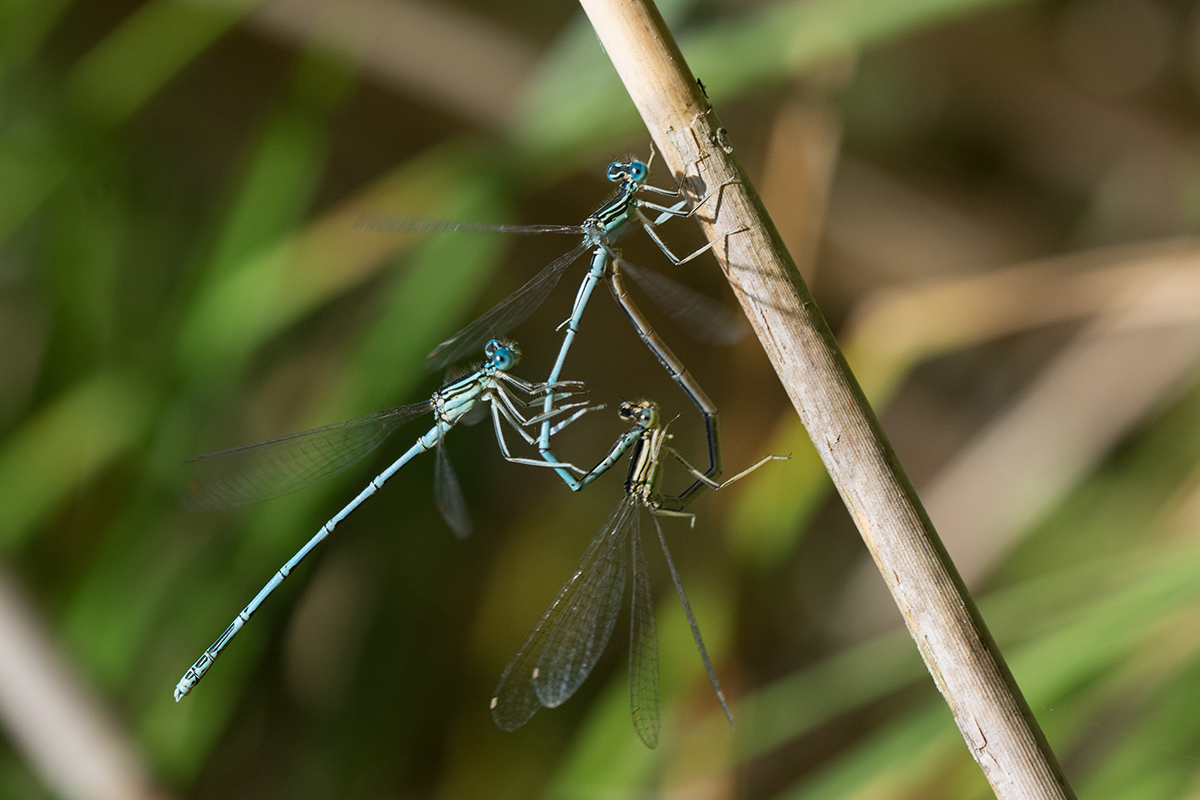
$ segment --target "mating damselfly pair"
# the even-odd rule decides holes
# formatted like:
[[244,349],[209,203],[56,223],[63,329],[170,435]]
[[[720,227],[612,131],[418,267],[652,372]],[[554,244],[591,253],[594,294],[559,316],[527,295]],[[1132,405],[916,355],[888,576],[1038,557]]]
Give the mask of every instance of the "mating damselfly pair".
[[[572,491],[581,491],[628,453],[630,461],[624,497],[590,543],[581,562],[505,670],[490,707],[496,724],[508,731],[520,726],[538,709],[563,703],[587,677],[610,637],[622,602],[627,574],[632,573],[630,686],[632,716],[641,739],[652,748],[658,739],[658,667],[652,603],[638,524],[643,507],[651,514],[668,568],[709,678],[726,714],[733,722],[657,517],[691,515],[685,509],[704,487],[719,488],[777,457],[768,456],[723,484],[717,409],[699,384],[659,336],[625,289],[622,275],[629,274],[651,292],[663,295],[673,315],[728,340],[736,327],[719,305],[662,276],[641,271],[622,259],[613,245],[631,223],[643,229],[673,264],[684,264],[713,247],[713,242],[679,259],[654,230],[668,219],[690,216],[719,194],[718,186],[685,211],[681,192],[648,185],[648,164],[634,160],[612,162],[606,176],[618,185],[616,194],[578,226],[520,226],[416,220],[365,220],[363,227],[379,230],[581,234],[583,241],[478,319],[437,347],[428,358],[430,368],[445,368],[482,349],[486,360],[477,368],[442,387],[427,401],[382,411],[342,423],[192,459],[186,497],[190,508],[204,510],[242,505],[289,492],[345,470],[374,451],[401,424],[423,414],[433,414],[433,426],[328,522],[279,570],[181,679],[175,691],[177,701],[191,691],[230,641],[280,583],[347,516],[415,456],[434,449],[434,495],[441,514],[456,535],[465,536],[472,527],[461,488],[442,446],[446,434],[462,420],[489,411],[502,457],[514,463],[552,468]],[[555,456],[551,441],[583,414],[603,407],[587,402],[582,383],[560,378],[594,288],[603,281],[643,341],[704,418],[708,466],[698,470],[666,443],[670,436],[655,402],[622,403],[619,416],[632,423],[593,468],[584,470]],[[591,251],[591,264],[577,291],[554,368],[543,382],[528,382],[509,373],[521,358],[517,344],[498,339],[521,323],[546,299],[569,266]],[[680,495],[665,495],[660,487],[664,462],[678,461],[694,480]],[[509,446],[505,430],[536,450],[536,457],[515,456]],[[670,206],[646,200],[646,192],[677,201]]]

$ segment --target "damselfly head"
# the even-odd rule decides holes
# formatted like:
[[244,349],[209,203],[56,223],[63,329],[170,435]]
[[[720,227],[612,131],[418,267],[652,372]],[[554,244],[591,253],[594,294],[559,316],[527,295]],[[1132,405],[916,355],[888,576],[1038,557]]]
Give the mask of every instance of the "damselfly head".
[[631,181],[637,183],[645,181],[648,175],[648,166],[639,160],[634,159],[629,161],[614,161],[608,166],[606,174],[610,181],[615,182]]
[[507,342],[492,338],[485,346],[485,356],[488,364],[500,370],[506,371],[511,369],[519,362],[521,355],[520,347],[514,342]]
[[648,429],[654,427],[658,421],[658,409],[656,404],[649,400],[643,400],[636,403],[632,403],[627,401],[622,403],[618,412],[621,418],[633,422],[643,428]]

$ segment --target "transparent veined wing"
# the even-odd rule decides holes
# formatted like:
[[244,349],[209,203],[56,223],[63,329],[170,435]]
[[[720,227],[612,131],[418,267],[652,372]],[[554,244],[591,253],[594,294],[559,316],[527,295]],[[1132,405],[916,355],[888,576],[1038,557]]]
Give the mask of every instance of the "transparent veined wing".
[[638,518],[635,518],[630,538],[632,585],[630,641],[630,700],[633,723],[644,744],[653,749],[657,745],[660,727],[659,714],[660,680],[654,605],[650,588],[647,562],[641,540]]
[[368,456],[398,427],[411,419],[432,412],[430,401],[384,410],[346,421],[291,435],[195,457],[185,462],[185,487],[183,502],[189,510],[204,511],[236,507],[280,496],[310,485],[341,472]]
[[741,313],[660,273],[634,266],[624,259],[617,259],[623,272],[631,277],[650,297],[655,304],[682,327],[696,340],[704,343],[722,346],[732,345],[742,340],[749,331],[749,326]]
[[480,350],[489,339],[505,335],[528,317],[546,298],[556,285],[567,268],[591,248],[590,244],[582,243],[572,250],[552,262],[516,291],[454,335],[437,346],[427,357],[427,367],[432,370],[440,369]]
[[579,225],[521,224],[505,224],[396,217],[383,217],[368,215],[362,215],[354,226],[363,230],[387,232],[470,232],[516,234],[572,234],[581,235],[585,230]]
[[591,672],[607,644],[619,614],[626,581],[627,545],[631,525],[636,523],[640,507],[636,499],[626,496],[608,519],[580,563],[575,576],[543,623],[546,634],[533,683],[539,699],[545,707],[556,707],[571,697]]
[[657,517],[652,515],[657,534],[668,569],[678,596],[684,609],[686,618],[708,677],[731,728],[735,727],[732,715],[703,640],[694,614],[683,587],[681,579],[670,552],[663,532]]
[[540,707],[555,707],[570,697],[591,671],[609,639],[618,614],[625,581],[625,544],[630,522],[639,511],[637,500],[626,496],[592,539],[574,574],[561,588],[505,669],[491,703],[493,719],[502,730],[511,731],[526,723]]
[[447,455],[444,441],[439,441],[435,448],[434,496],[436,505],[444,520],[456,537],[462,539],[470,536],[473,531],[473,525],[459,481]]

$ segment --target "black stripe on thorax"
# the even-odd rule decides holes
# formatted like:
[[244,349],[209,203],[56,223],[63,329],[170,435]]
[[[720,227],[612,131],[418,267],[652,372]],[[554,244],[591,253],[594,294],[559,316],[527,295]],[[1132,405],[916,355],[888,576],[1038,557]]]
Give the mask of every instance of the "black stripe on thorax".
[[652,454],[647,448],[647,436],[643,435],[634,444],[630,452],[630,465],[625,484],[626,492],[636,489],[645,484],[649,477],[653,463],[651,458]]
[[483,385],[490,376],[482,371],[477,371],[443,387],[436,392],[437,403],[434,404],[440,406],[460,397],[474,394],[478,395],[482,393]]
[[627,216],[634,201],[634,189],[622,189],[614,198],[603,205],[592,214],[592,218],[605,228]]

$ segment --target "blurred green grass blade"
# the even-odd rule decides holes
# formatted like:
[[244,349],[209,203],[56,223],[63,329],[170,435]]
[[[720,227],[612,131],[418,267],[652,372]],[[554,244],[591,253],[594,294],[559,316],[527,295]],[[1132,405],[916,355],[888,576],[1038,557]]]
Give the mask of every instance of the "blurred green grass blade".
[[215,371],[233,372],[264,342],[328,299],[364,280],[417,238],[361,230],[355,226],[364,213],[386,216],[427,216],[443,202],[451,202],[458,191],[472,192],[472,160],[466,147],[450,147],[433,150],[391,173],[369,190],[321,218],[296,235],[248,259],[202,287],[181,330],[178,359],[184,374],[191,379],[204,379]]
[[[1039,571],[1036,578],[983,598],[980,609],[1010,656],[1010,663],[1035,712],[1062,707],[1079,691],[1141,651],[1160,620],[1195,607],[1200,585],[1200,554],[1192,544],[1130,548],[1128,543],[1150,539],[1161,518],[1153,513],[1177,488],[1181,479],[1191,482],[1195,459],[1194,396],[1188,396],[1169,413],[1125,460],[1131,463],[1116,476],[1101,474],[1075,493],[1089,501],[1069,504],[1072,528],[1087,531],[1112,517],[1111,503],[1098,502],[1090,484],[1127,487],[1110,499],[1115,504],[1132,509],[1115,523],[1126,530],[1120,540],[1126,544],[1088,562],[1052,572]],[[739,720],[739,762],[762,755],[835,719],[838,714],[878,699],[925,674],[907,635],[898,631],[756,692],[734,710]],[[929,732],[911,738],[908,726],[923,724],[912,716],[897,723],[897,731],[849,756],[826,775],[797,791],[796,796],[834,797],[858,791],[877,795],[903,779],[915,781],[910,788],[937,776],[910,771],[907,764]],[[968,759],[947,717],[943,748],[928,760],[928,769],[940,774],[951,764]],[[725,724],[716,714],[692,731],[702,738]],[[939,701],[931,700],[930,713],[945,714]],[[1123,472],[1147,473],[1133,481]],[[1135,786],[1150,790],[1139,775]],[[1072,565],[1072,560],[1059,558],[1052,563]],[[1062,535],[1050,528],[1042,536]],[[1184,725],[1183,738],[1192,734]]]
[[[1072,695],[1140,647],[1155,630],[1154,621],[1182,607],[1194,606],[1200,591],[1200,555],[1195,546],[1156,549],[1155,557],[1136,562],[1137,579],[1121,590],[1066,615],[1075,618],[1022,647],[1006,646],[1012,671],[1035,713],[1067,703]],[[894,786],[900,780],[927,781],[935,778],[947,759],[969,758],[940,699],[933,698],[833,764],[825,773],[785,796],[795,798],[841,797],[868,790],[869,786]],[[946,747],[925,766],[929,774],[909,774],[911,762],[926,756],[918,755],[933,736]],[[1008,625],[992,626],[1001,643],[1019,633],[1030,617],[1018,620],[1011,614]],[[777,695],[778,705],[786,707],[805,701],[800,696],[790,703],[784,695]],[[986,598],[982,606],[985,617],[992,618],[993,598]],[[1122,560],[1108,560],[1110,569],[1121,569]],[[1053,614],[1054,606],[1041,608],[1042,615]],[[914,730],[923,734],[913,739]],[[1008,600],[1018,597],[1010,591]]]
[[[738,21],[724,19],[691,33],[684,32],[676,37],[693,73],[703,81],[713,102],[719,104],[786,79],[823,62],[922,27],[1021,0],[803,0],[764,7]],[[641,128],[637,112],[607,59],[592,42],[596,56],[591,58],[568,52],[561,56],[573,69],[557,69],[553,63],[542,69],[523,101],[510,134],[520,149],[565,160],[590,152]]]
[[[759,689],[734,708],[744,723],[738,732],[738,763],[756,759],[834,720],[839,715],[881,699],[896,690],[917,681],[927,681],[927,672],[905,629],[897,629],[836,654],[826,660]],[[982,598],[981,609],[996,633],[1006,646],[1012,646],[1020,634],[1029,632],[1029,619],[1038,618],[1052,631],[1062,624],[1061,614],[1072,613],[1098,584],[1098,575],[1110,576],[1116,564],[1107,560],[1097,564],[1087,564],[1043,580],[1037,580]],[[719,725],[723,720],[713,717],[706,725]]]
[[1200,743],[1200,716],[1194,712],[1200,700],[1200,663],[1193,662],[1190,667],[1164,684],[1156,687],[1145,717],[1133,721],[1129,709],[1133,700],[1145,695],[1151,687],[1144,684],[1128,687],[1125,702],[1117,702],[1118,713],[1125,711],[1125,719],[1134,724],[1118,731],[1092,722],[1087,733],[1115,740],[1112,747],[1081,787],[1082,795],[1091,798],[1107,798],[1137,800],[1152,800],[1190,796],[1186,789],[1196,781],[1197,761],[1195,754]]
[[137,303],[121,291],[133,221],[127,194],[111,189],[120,179],[102,165],[88,165],[76,171],[73,191],[60,193],[52,198],[39,222],[45,234],[40,256],[41,268],[40,282],[47,300],[52,304],[55,327],[48,361],[53,371],[47,377],[52,384],[56,374],[87,374],[113,360],[120,345],[119,333],[123,316],[132,312]]
[[790,456],[790,460],[772,463],[769,469],[760,470],[745,479],[743,488],[735,497],[726,520],[726,538],[730,548],[742,563],[764,569],[780,563],[792,552],[808,521],[825,500],[832,486],[827,473],[804,428],[788,409],[770,439],[769,452]]
[[926,670],[906,631],[896,630],[840,653],[814,666],[758,690],[736,706],[735,711],[744,722],[738,740],[738,762],[744,762],[763,756],[772,750],[809,732],[850,710],[878,699],[926,675]]
[[509,138],[519,152],[553,163],[585,158],[637,130],[640,124],[636,109],[595,37],[595,33],[585,18],[580,18],[568,30],[550,54],[541,61],[536,74],[528,83],[518,102],[508,130]]
[[957,750],[964,759],[969,759],[949,711],[944,704],[930,703],[892,723],[837,760],[813,779],[794,789],[777,795],[782,800],[833,800],[852,797],[877,798],[923,796],[921,791],[946,757]]
[[[171,692],[182,674],[287,558],[315,531],[316,525],[309,526],[329,497],[323,492],[294,495],[251,510],[223,533],[220,545],[197,556],[189,551],[162,605],[172,612],[146,621],[166,629],[138,634],[139,641],[168,643],[153,662],[157,668],[153,674],[129,674],[127,690],[134,691],[143,702],[137,722],[144,746],[158,768],[179,781],[193,781],[239,705],[246,682],[259,663],[280,620],[286,620],[295,594],[301,590],[306,569],[282,586],[233,643],[191,696],[176,704]],[[143,650],[128,654],[131,667],[145,662]],[[136,560],[141,561],[155,546],[147,544]],[[119,614],[120,606],[109,603],[110,613]],[[335,481],[330,490],[339,488],[345,481]]]
[[[66,605],[60,625],[61,636],[82,664],[86,664],[90,678],[110,693],[126,691],[130,683],[146,676],[137,674],[150,644],[148,636],[162,621],[166,600],[180,587],[187,564],[185,558],[192,548],[179,544],[180,531],[188,531],[192,526],[175,515],[162,516],[161,498],[152,493],[142,493],[141,497],[127,503],[121,514],[110,523],[103,535],[103,551],[94,561]],[[143,548],[131,535],[144,530],[151,531]]]
[[0,4],[0,80],[26,65],[37,53],[50,31],[70,4],[70,0],[3,0]]
[[28,114],[0,129],[0,184],[6,188],[0,195],[0,242],[5,241],[48,196],[69,173],[70,161],[67,148],[59,139],[60,132],[54,123],[42,116]]
[[109,128],[122,124],[168,82],[259,3],[255,0],[242,0],[238,2],[188,2],[184,0],[150,0],[142,5],[77,64],[67,82],[66,93],[73,106],[93,123]]
[[1059,505],[995,572],[995,581],[1014,582],[1045,571],[1048,566],[1077,558],[1080,551],[1096,555],[1121,553],[1147,536],[1147,526],[1169,513],[1178,494],[1194,492],[1194,469],[1200,458],[1200,386],[1193,386],[1144,431],[1131,447],[1123,448]]
[[[166,608],[203,608],[207,594],[197,590],[181,604],[178,595],[192,587],[187,569],[194,546],[171,536],[174,525],[155,525],[151,517],[160,513],[161,496],[152,492],[131,504],[105,533],[102,555],[65,610],[63,626],[66,637],[97,679],[115,690],[126,689],[131,681],[142,687],[147,677],[136,671],[157,638],[159,625],[177,630],[180,619],[167,619]],[[209,272],[233,271],[239,261],[291,231],[306,212],[326,158],[328,125],[354,77],[345,69],[315,55],[301,56],[291,96],[270,118],[253,148],[229,214],[207,268]],[[182,715],[193,727],[182,726],[181,739],[153,737],[155,756],[175,775],[193,777],[208,748],[194,745],[211,742],[220,733],[237,696],[232,688],[196,713]],[[180,731],[179,712],[173,702],[163,709],[152,699],[150,716],[141,722],[146,729]],[[205,684],[218,694],[224,681],[236,687],[239,661],[244,658],[247,670],[253,663],[256,636],[241,636],[244,655],[221,661],[232,668],[228,676]],[[282,528],[288,518],[275,511],[270,518],[279,522],[274,530],[281,539],[295,530]],[[163,679],[161,690],[168,700],[176,676]],[[151,535],[129,543],[131,530],[147,530]],[[157,699],[157,693],[147,688],[140,692]],[[157,486],[157,482],[147,475],[146,484]],[[221,564],[217,572],[224,573],[228,565]],[[147,573],[159,579],[148,583]],[[177,665],[165,664],[174,674]],[[233,614],[222,606],[221,615]]]
[[10,552],[26,543],[41,522],[75,490],[113,459],[125,451],[143,436],[151,420],[152,398],[143,388],[126,376],[103,371],[69,389],[13,433],[0,449],[0,486],[6,500],[0,507],[0,547]]
[[728,22],[682,38],[681,49],[715,103],[729,100],[835,57],[852,54],[882,41],[996,7],[1010,5],[1027,0],[810,0],[780,3],[767,7],[741,22]]
[[[414,400],[414,391],[429,380],[425,367],[425,355],[439,342],[469,320],[511,242],[501,237],[444,237],[422,246],[390,289],[382,313],[354,356],[353,367],[340,383],[341,407],[376,408]],[[452,218],[507,219],[502,197],[490,195],[472,198],[471,202],[457,205],[463,213]],[[482,360],[482,350],[472,360]],[[520,341],[518,330],[513,335]]]
[[[984,597],[980,609],[1008,653],[1023,688],[1036,709],[1059,703],[1082,685],[1137,648],[1154,620],[1194,603],[1200,584],[1200,566],[1192,558],[1196,548],[1157,547],[1078,565]],[[928,684],[927,674],[906,631],[897,629],[759,689],[735,706],[737,763],[746,763],[813,732],[851,710],[877,701],[915,681]],[[721,714],[711,714],[704,722],[690,726],[688,735],[703,739],[716,736],[727,727]]]
[[231,356],[226,347],[240,350],[238,358],[248,357],[268,336],[252,337],[245,332],[256,328],[274,332],[271,322],[287,303],[288,290],[300,291],[293,278],[306,246],[319,247],[310,228],[297,230],[309,208],[327,156],[328,130],[332,116],[353,85],[353,73],[316,53],[302,54],[287,100],[267,121],[248,158],[248,164],[236,187],[233,204],[221,227],[213,253],[201,272],[200,285],[191,303],[180,335],[192,368],[183,371],[190,378],[203,379],[208,371],[199,364],[224,365]]
[[[1129,554],[1107,560],[1112,569],[1130,577],[1127,585],[1110,593],[1104,593],[1086,607],[1068,612],[1065,624],[1016,649],[1009,662],[1032,708],[1036,709],[1055,703],[1137,646],[1144,637],[1154,633],[1152,621],[1196,603],[1200,590],[1200,553],[1195,546],[1182,547],[1173,546],[1152,549],[1153,556]],[[1017,631],[1005,629],[1018,620],[1006,620],[996,634],[1000,640],[1011,639]],[[1046,608],[1042,614],[1050,614],[1054,609]]]
[[[663,758],[663,751],[648,749],[636,734],[631,721],[628,667],[628,631],[616,630],[610,647],[622,646],[619,668],[595,701],[583,727],[577,734],[556,775],[544,794],[547,799],[574,797],[632,796],[655,784]],[[671,709],[664,692],[662,718],[664,733],[673,730]],[[660,748],[667,745],[660,739]]]
[[[318,56],[302,56],[290,99],[271,117],[255,147],[208,269],[210,274],[237,270],[235,265],[265,244],[286,235],[306,212],[326,157],[328,125],[352,81],[350,73]],[[162,529],[162,537],[151,536],[129,548],[118,544],[108,548],[110,558],[97,564],[94,579],[84,582],[65,614],[64,628],[75,648],[106,683],[123,685],[146,678],[134,673],[157,635],[154,631],[159,626],[200,630],[202,626],[165,618],[164,608],[201,608],[226,598],[195,584],[187,569],[192,548],[187,542],[181,547]],[[237,679],[253,666],[256,636],[247,634],[238,640],[244,655],[221,660],[230,669],[226,677],[207,681],[205,688],[219,695],[196,713],[181,715],[173,701],[161,706],[156,693],[151,693],[150,710],[140,725],[156,734],[151,739],[156,760],[173,775],[193,777],[210,745],[220,732],[235,704]],[[268,523],[255,528],[290,546],[295,528],[286,523],[308,518],[311,509],[298,510],[290,517],[274,508],[264,516]],[[170,579],[150,587],[141,572],[153,563],[153,574]],[[119,521],[105,538],[109,543],[126,539]],[[160,688],[167,701],[177,676],[165,678]],[[243,548],[264,543],[262,538],[249,537],[241,542]],[[138,586],[138,598],[129,598],[121,587]],[[215,574],[228,575],[228,564],[213,565]],[[220,616],[232,616],[232,603],[220,607]],[[165,664],[172,674],[187,665]],[[97,639],[94,631],[105,631],[107,635]],[[142,528],[154,531],[154,524],[143,524]],[[222,682],[230,687],[222,694]]]
[[[508,137],[519,152],[545,166],[559,162],[579,163],[630,135],[639,128],[636,109],[624,87],[617,81],[610,60],[598,44],[594,28],[582,12],[569,25],[539,62],[535,74],[528,80],[513,110],[508,127]],[[696,5],[695,0],[666,0],[655,4],[669,25],[682,18]],[[547,131],[557,130],[564,123],[573,134],[568,143],[547,147]],[[574,115],[582,111],[594,127],[579,124]],[[612,120],[624,120],[623,130],[614,130]]]
[[[1057,675],[1067,683],[1079,681],[1078,675],[1063,671],[1071,659],[1062,659],[1060,649],[1078,655],[1083,669],[1094,672],[1096,663],[1111,663],[1112,656],[1093,648],[1111,646],[1140,631],[1161,607],[1187,597],[1194,575],[1187,555],[1165,556],[1155,549],[1131,549],[1132,544],[1156,537],[1160,509],[1169,505],[1168,498],[1191,487],[1193,466],[1200,455],[1200,435],[1194,421],[1200,410],[1200,392],[1193,391],[1180,400],[1132,448],[1074,492],[1030,540],[1029,544],[1013,558],[1017,566],[1002,569],[1015,586],[981,599],[981,610],[998,639],[1008,650],[1031,637],[1057,636],[1048,652],[1032,646],[1023,651],[1030,686],[1022,684],[1028,694],[1042,678]],[[760,732],[752,723],[745,730],[746,754],[752,756],[779,745],[824,721],[807,722],[814,689],[807,684],[820,673],[809,670],[758,692],[749,702],[755,708],[764,694],[767,723]],[[865,657],[883,689],[903,679],[902,665],[915,665],[915,654],[888,650],[881,642],[863,646],[882,649]],[[1069,626],[1082,619],[1097,627],[1079,629],[1078,644],[1062,645]],[[1082,551],[1092,554],[1089,560],[1065,570],[1060,568],[1047,572],[1046,565],[1074,564]],[[849,661],[837,669],[850,672],[858,658],[853,651],[835,658]],[[1062,687],[1039,689],[1041,695],[1058,695],[1068,690]],[[896,647],[912,651],[906,636],[895,640]],[[1114,606],[1102,605],[1110,597]]]
[[194,3],[183,0],[151,0],[136,11],[79,62],[68,77],[65,92],[68,108],[55,118],[29,113],[0,130],[0,184],[6,188],[0,195],[0,242],[6,240],[70,173],[78,138],[99,135],[122,123],[195,58],[255,6],[254,0],[238,4]]
[[270,118],[255,147],[232,208],[223,226],[205,275],[210,280],[233,272],[241,262],[276,244],[300,225],[309,209],[326,160],[331,119],[354,85],[355,72],[319,54],[310,52],[301,56],[290,92],[281,109]]

